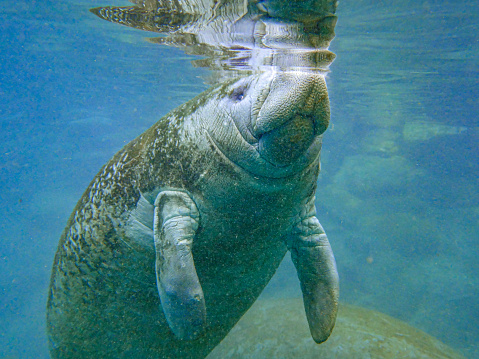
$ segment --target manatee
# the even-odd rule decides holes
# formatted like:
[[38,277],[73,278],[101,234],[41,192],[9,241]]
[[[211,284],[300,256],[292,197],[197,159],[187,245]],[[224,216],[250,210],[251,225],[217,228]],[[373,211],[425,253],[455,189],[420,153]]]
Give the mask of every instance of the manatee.
[[97,174],[77,204],[61,237],[53,266],[47,306],[47,329],[51,354],[55,358],[203,358],[215,347],[254,302],[270,279],[288,250],[295,264],[303,293],[306,314],[313,339],[318,343],[325,341],[332,331],[336,318],[338,298],[338,277],[334,258],[326,234],[317,219],[314,203],[317,177],[320,169],[320,154],[322,135],[329,123],[329,101],[324,76],[317,73],[269,71],[231,80],[213,87],[169,113],[148,130],[123,148]]
[[254,302],[270,279],[288,250],[297,268],[311,335],[317,343],[325,342],[334,327],[338,297],[338,277],[333,254],[326,235],[317,218],[314,204],[322,136],[329,123],[329,100],[324,76],[334,55],[326,49],[334,34],[335,17],[329,13],[308,17],[307,23],[295,23],[290,19],[275,21],[267,12],[274,8],[275,1],[253,2],[237,1],[160,1],[138,0],[133,7],[92,9],[94,13],[110,21],[141,29],[167,34],[160,43],[184,48],[185,52],[217,55],[205,62],[207,67],[224,69],[225,62],[239,64],[239,70],[221,74],[219,83],[160,119],[155,125],[116,154],[95,177],[76,206],[62,235],[54,262],[47,308],[47,326],[51,356],[58,358],[204,358],[223,338]]

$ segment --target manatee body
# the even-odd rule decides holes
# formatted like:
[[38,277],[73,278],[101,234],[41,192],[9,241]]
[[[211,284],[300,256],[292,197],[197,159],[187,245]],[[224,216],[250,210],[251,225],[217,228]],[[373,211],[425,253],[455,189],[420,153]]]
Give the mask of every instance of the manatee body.
[[255,301],[289,249],[298,272],[308,321],[313,339],[319,343],[327,339],[335,323],[338,295],[338,281],[334,258],[324,231],[315,216],[314,200],[322,135],[329,122],[329,102],[324,77],[318,74],[294,72],[267,72],[229,81],[207,91],[171,112],[114,156],[95,177],[78,203],[60,240],[53,267],[47,309],[47,327],[52,358],[204,358],[221,340]]

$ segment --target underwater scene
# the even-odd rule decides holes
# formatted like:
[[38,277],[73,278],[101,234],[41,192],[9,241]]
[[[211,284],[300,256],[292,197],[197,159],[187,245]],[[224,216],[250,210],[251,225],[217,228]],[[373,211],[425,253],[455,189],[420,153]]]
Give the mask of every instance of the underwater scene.
[[479,358],[479,183],[479,87],[479,8],[475,1],[429,0],[352,1],[300,0],[150,0],[66,1],[5,0],[0,3],[2,41],[0,45],[0,179],[0,358]]

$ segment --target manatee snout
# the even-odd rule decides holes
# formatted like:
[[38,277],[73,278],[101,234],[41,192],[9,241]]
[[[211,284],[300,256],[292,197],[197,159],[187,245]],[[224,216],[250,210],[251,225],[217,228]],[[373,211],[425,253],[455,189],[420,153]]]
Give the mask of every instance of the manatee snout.
[[252,117],[252,133],[258,140],[258,151],[264,159],[277,166],[286,166],[290,164],[306,152],[315,139],[325,131],[329,123],[329,101],[324,76],[315,73],[295,72],[286,72],[274,76],[269,87],[269,91],[265,94],[263,98],[259,97],[258,102],[263,101],[256,116]]

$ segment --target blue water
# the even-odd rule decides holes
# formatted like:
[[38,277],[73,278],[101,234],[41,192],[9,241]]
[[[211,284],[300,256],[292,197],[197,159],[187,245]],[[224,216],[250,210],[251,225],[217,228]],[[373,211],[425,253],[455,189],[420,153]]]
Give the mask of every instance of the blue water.
[[[338,56],[327,79],[332,111],[332,123],[325,135],[317,197],[318,217],[327,231],[334,250],[341,279],[341,300],[385,312],[428,332],[470,358],[479,358],[479,290],[479,241],[478,140],[479,134],[478,101],[479,9],[475,1],[367,1],[341,2],[338,13],[339,21],[331,48]],[[191,67],[192,56],[145,41],[146,33],[101,21],[87,10],[98,5],[124,5],[128,2],[54,1],[4,1],[0,3],[1,40],[0,45],[0,184],[0,358],[48,358],[45,334],[45,305],[51,265],[58,239],[75,204],[94,175],[113,154],[171,110],[207,88],[201,77],[207,71]],[[299,295],[294,272],[287,261],[264,296]]]

